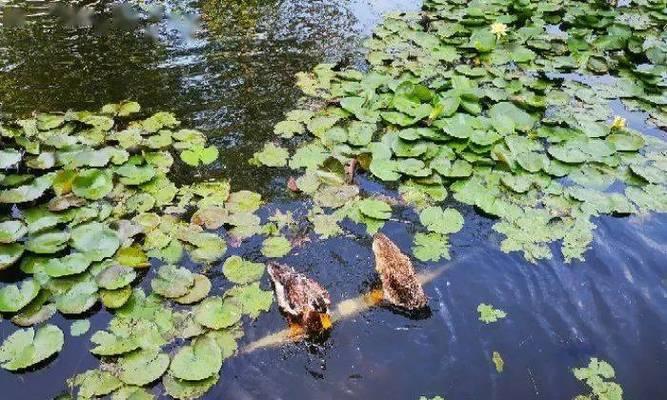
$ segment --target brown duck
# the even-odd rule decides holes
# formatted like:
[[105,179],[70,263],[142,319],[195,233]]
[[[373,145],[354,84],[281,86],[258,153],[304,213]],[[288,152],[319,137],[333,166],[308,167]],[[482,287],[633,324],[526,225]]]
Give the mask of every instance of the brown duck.
[[279,307],[286,315],[294,334],[304,333],[308,335],[314,335],[322,332],[330,328],[332,324],[329,314],[330,297],[328,291],[317,282],[303,274],[297,272],[291,267],[272,262],[268,267],[268,271],[271,278]]
[[[382,291],[381,298],[395,306],[411,311],[426,308],[428,300],[421,285],[418,280],[412,264],[409,258],[401,252],[399,248],[386,236],[382,234],[375,234],[372,246],[375,257],[376,265],[376,269],[380,277],[382,284]],[[376,291],[372,296],[376,299],[379,297]]]

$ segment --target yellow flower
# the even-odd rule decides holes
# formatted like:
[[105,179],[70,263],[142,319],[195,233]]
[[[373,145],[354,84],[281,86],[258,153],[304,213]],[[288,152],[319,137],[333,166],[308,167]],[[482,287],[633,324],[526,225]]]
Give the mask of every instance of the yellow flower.
[[612,129],[621,130],[625,128],[626,126],[626,119],[622,117],[618,116],[615,116],[611,126]]
[[496,22],[491,25],[491,32],[496,35],[497,39],[499,39],[507,35],[508,28],[506,24]]

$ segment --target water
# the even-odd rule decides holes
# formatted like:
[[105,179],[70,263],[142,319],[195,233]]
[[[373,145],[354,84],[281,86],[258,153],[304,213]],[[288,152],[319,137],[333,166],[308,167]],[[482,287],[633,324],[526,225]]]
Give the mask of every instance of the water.
[[[624,218],[604,217],[596,220],[595,241],[584,262],[565,265],[559,258],[533,266],[516,254],[503,254],[499,249],[500,235],[490,229],[492,221],[476,215],[472,208],[462,208],[467,223],[463,231],[452,236],[452,260],[447,271],[424,288],[430,298],[431,314],[415,320],[380,307],[338,324],[323,343],[301,343],[243,354],[225,361],[220,381],[206,399],[416,399],[421,395],[442,395],[449,399],[570,399],[586,390],[573,376],[570,368],[584,366],[592,356],[611,362],[627,399],[662,399],[667,391],[667,263],[667,219],[664,215]],[[284,194],[285,174],[248,166],[246,160],[272,136],[272,127],[297,100],[293,74],[325,61],[363,66],[361,43],[385,10],[418,8],[417,2],[368,0],[204,1],[184,5],[183,12],[201,15],[201,25],[191,37],[177,30],[185,25],[164,20],[153,27],[156,39],[147,39],[136,30],[94,34],[91,29],[70,29],[54,23],[45,13],[46,2],[29,0],[29,27],[0,30],[0,113],[14,118],[35,111],[91,108],[128,98],[138,100],[148,111],[167,110],[175,112],[185,124],[205,131],[222,152],[222,161],[202,171],[198,179],[222,176],[232,179],[233,187],[261,191],[269,200],[264,213],[303,206]],[[284,262],[315,277],[330,290],[334,303],[361,294],[376,281],[369,237],[360,235],[307,244],[291,254]],[[93,329],[80,339],[68,335],[70,322],[58,315],[53,319],[66,333],[65,349],[58,356],[25,373],[15,375],[0,369],[2,399],[47,400],[65,389],[64,379],[98,364],[88,350],[90,333],[105,326],[110,316],[99,308],[90,314]],[[285,327],[276,307],[247,327],[244,344]],[[476,306],[484,301],[504,310],[510,315],[498,324],[484,325],[477,320]],[[393,222],[383,230],[408,252],[413,226]],[[244,256],[257,260],[261,243],[256,239],[241,248]],[[505,361],[505,371],[498,375],[491,361],[491,352],[499,351]],[[8,321],[0,322],[0,339],[15,330]],[[400,219],[414,218],[412,211],[404,210]],[[635,114],[631,120],[634,128],[642,128]],[[665,138],[665,132],[654,129],[649,133]],[[425,270],[436,266],[420,263],[416,267]]]

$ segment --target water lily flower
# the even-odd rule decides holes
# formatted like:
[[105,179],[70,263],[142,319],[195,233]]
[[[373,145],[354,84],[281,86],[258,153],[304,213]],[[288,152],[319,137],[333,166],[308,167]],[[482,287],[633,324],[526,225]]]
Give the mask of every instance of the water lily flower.
[[496,35],[496,38],[499,39],[507,35],[508,28],[506,24],[496,22],[491,25],[491,32]]
[[611,126],[612,129],[620,130],[625,128],[626,126],[626,119],[622,117],[618,116],[615,116]]

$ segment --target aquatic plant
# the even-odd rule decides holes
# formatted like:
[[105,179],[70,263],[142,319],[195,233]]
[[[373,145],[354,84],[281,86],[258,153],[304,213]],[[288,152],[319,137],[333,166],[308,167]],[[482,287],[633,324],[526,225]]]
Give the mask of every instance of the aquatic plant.
[[[30,326],[43,324],[55,314],[82,315],[100,302],[113,316],[107,329],[91,334],[91,353],[101,357],[100,368],[83,372],[68,381],[82,399],[112,394],[114,398],[151,397],[142,387],[162,378],[165,389],[173,398],[196,398],[217,382],[223,359],[235,353],[237,339],[243,335],[242,316],[256,317],[273,303],[272,293],[261,289],[258,283],[265,266],[233,257],[224,264],[223,272],[234,285],[220,296],[209,296],[212,286],[205,269],[197,274],[188,263],[209,265],[224,256],[227,246],[221,226],[228,228],[231,237],[240,225],[243,237],[260,232],[260,218],[254,215],[262,197],[249,191],[231,193],[229,183],[224,180],[177,186],[168,175],[178,153],[186,164],[212,163],[217,157],[217,149],[206,146],[206,138],[201,132],[180,128],[180,122],[170,113],[160,112],[142,120],[132,119],[142,108],[135,102],[105,105],[99,113],[75,112],[44,114],[0,125],[1,154],[0,199],[4,216],[0,224],[0,265],[24,278],[17,283],[0,286],[0,310],[17,325],[29,327],[12,333],[0,347],[0,366],[11,371],[25,369],[52,357],[63,348],[64,334],[57,326],[46,324],[35,330]],[[150,281],[151,294],[147,295],[138,286],[152,260],[163,262]],[[91,327],[88,319],[74,320],[69,331],[72,336],[84,335]],[[171,355],[162,349],[181,343]],[[274,252],[284,252],[284,244],[278,243]],[[191,212],[191,222],[184,219]]]
[[[452,208],[443,211],[439,206],[451,198],[496,219],[493,229],[504,236],[500,248],[506,252],[520,251],[529,262],[552,258],[552,243],[559,243],[564,261],[581,260],[592,243],[595,218],[604,215],[628,215],[667,210],[667,146],[663,140],[632,129],[623,116],[636,109],[646,113],[649,123],[663,128],[667,125],[665,81],[667,52],[664,1],[639,2],[630,7],[616,7],[603,2],[560,1],[544,2],[511,0],[462,2],[449,0],[429,0],[420,13],[389,14],[367,42],[369,69],[366,73],[326,63],[297,75],[297,84],[305,95],[300,108],[289,112],[274,130],[287,147],[299,143],[286,164],[303,174],[292,181],[290,188],[312,197],[316,206],[310,220],[327,222],[334,229],[316,229],[324,238],[345,233],[338,225],[345,218],[366,225],[369,234],[379,230],[397,202],[365,193],[348,179],[359,166],[364,179],[377,180],[398,191],[398,204],[414,205],[427,232],[416,232],[413,253],[419,260],[432,261],[450,257],[448,235],[460,229],[463,218]],[[284,166],[285,151],[271,142],[253,161],[270,166]],[[267,159],[267,151],[280,155],[279,161]]]
[[615,372],[612,366],[605,361],[595,358],[591,358],[587,367],[577,368],[573,369],[573,373],[578,380],[585,382],[590,389],[591,393],[587,395],[579,395],[574,400],[622,400],[623,391],[620,385],[612,380],[615,378]]

